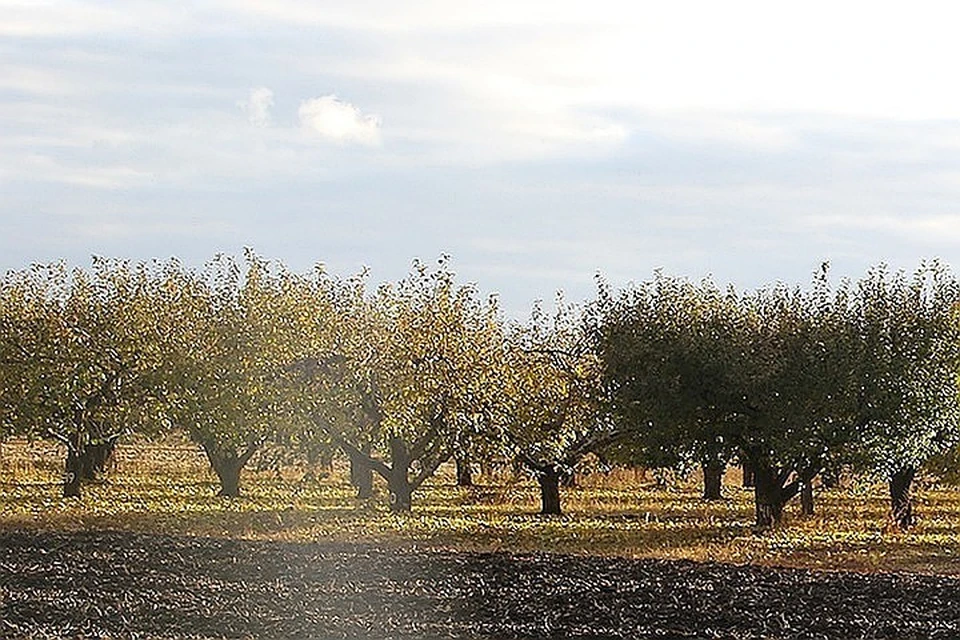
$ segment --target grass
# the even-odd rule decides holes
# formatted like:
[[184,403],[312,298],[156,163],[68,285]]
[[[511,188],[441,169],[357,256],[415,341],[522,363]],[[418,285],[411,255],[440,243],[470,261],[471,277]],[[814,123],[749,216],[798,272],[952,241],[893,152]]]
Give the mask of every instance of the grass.
[[710,503],[701,500],[695,478],[665,486],[636,471],[622,470],[583,477],[578,488],[563,489],[564,517],[537,516],[539,494],[533,482],[508,476],[480,477],[475,488],[454,487],[452,469],[444,469],[414,497],[414,511],[405,515],[390,514],[382,484],[374,500],[357,501],[341,467],[317,482],[302,482],[302,469],[246,473],[242,485],[244,497],[232,500],[215,497],[217,485],[200,452],[188,443],[175,441],[161,445],[124,445],[119,450],[106,482],[85,487],[82,499],[61,499],[59,482],[62,454],[46,443],[7,442],[0,447],[0,528],[97,529],[293,541],[341,541],[468,550],[548,551],[568,553],[662,558],[865,571],[907,571],[960,575],[960,489],[922,485],[915,493],[915,508],[921,519],[915,528],[905,534],[890,526],[883,486],[858,484],[817,493],[817,516],[801,517],[798,504],[789,505],[784,527],[762,534],[754,533],[752,493],[731,484],[725,487],[726,500]]

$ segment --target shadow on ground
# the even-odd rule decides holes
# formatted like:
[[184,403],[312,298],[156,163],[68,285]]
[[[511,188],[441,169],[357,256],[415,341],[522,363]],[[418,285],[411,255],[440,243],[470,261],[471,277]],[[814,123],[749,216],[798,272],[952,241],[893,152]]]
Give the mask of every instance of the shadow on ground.
[[827,573],[667,561],[596,558],[550,554],[459,553],[419,550],[411,545],[387,549],[353,544],[295,544],[108,532],[61,533],[12,531],[0,535],[0,637],[69,637],[438,638],[542,638],[547,637],[682,638],[954,638],[960,636],[960,580],[924,576]]

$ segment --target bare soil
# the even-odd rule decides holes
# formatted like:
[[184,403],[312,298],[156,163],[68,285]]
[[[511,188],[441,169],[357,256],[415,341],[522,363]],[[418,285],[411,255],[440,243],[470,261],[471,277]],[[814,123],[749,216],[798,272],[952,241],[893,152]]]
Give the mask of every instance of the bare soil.
[[635,560],[543,554],[475,553],[320,543],[296,544],[106,532],[65,533],[0,531],[0,637],[141,638],[524,638],[960,638],[960,580],[933,576],[835,573],[671,561]]

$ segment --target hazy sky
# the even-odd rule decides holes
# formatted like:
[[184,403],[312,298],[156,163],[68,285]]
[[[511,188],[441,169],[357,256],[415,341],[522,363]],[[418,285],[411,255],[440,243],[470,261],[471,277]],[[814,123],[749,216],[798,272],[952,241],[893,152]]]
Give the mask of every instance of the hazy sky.
[[925,256],[957,263],[960,250],[960,39],[949,3],[816,2],[654,2],[298,0],[142,1],[0,0],[0,270],[60,258],[84,265],[92,254],[137,258],[178,256],[190,265],[249,246],[300,271],[319,261],[344,275],[370,265],[375,280],[401,278],[415,256],[429,261],[447,252],[462,279],[500,293],[511,316],[562,288],[574,300],[592,295],[595,272],[618,284],[648,278],[654,270],[752,287],[772,281],[805,282],[821,261],[830,260],[837,275],[857,275],[880,260],[909,269]]

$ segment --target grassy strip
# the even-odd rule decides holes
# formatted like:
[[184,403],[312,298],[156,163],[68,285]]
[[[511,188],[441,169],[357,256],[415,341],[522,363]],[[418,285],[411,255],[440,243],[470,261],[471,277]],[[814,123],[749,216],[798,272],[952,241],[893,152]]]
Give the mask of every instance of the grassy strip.
[[529,481],[481,478],[479,487],[453,487],[452,469],[445,469],[416,496],[413,514],[399,516],[389,513],[383,491],[370,502],[357,501],[341,470],[317,482],[301,482],[297,470],[246,474],[243,497],[232,500],[217,498],[214,480],[190,448],[126,449],[106,483],[86,487],[84,499],[62,500],[56,474],[56,456],[38,455],[34,447],[5,445],[0,455],[0,527],[63,530],[104,529],[237,538],[300,541],[333,540],[477,550],[548,551],[568,553],[663,558],[866,571],[912,571],[960,575],[960,490],[927,486],[917,493],[918,527],[904,534],[889,526],[883,486],[867,486],[825,491],[817,495],[817,516],[803,518],[794,504],[785,527],[758,536],[752,529],[752,494],[734,486],[725,487],[727,499],[712,504],[701,501],[697,485],[685,481],[667,489],[632,473],[585,477],[580,487],[563,490],[564,517],[539,517],[537,488]]

